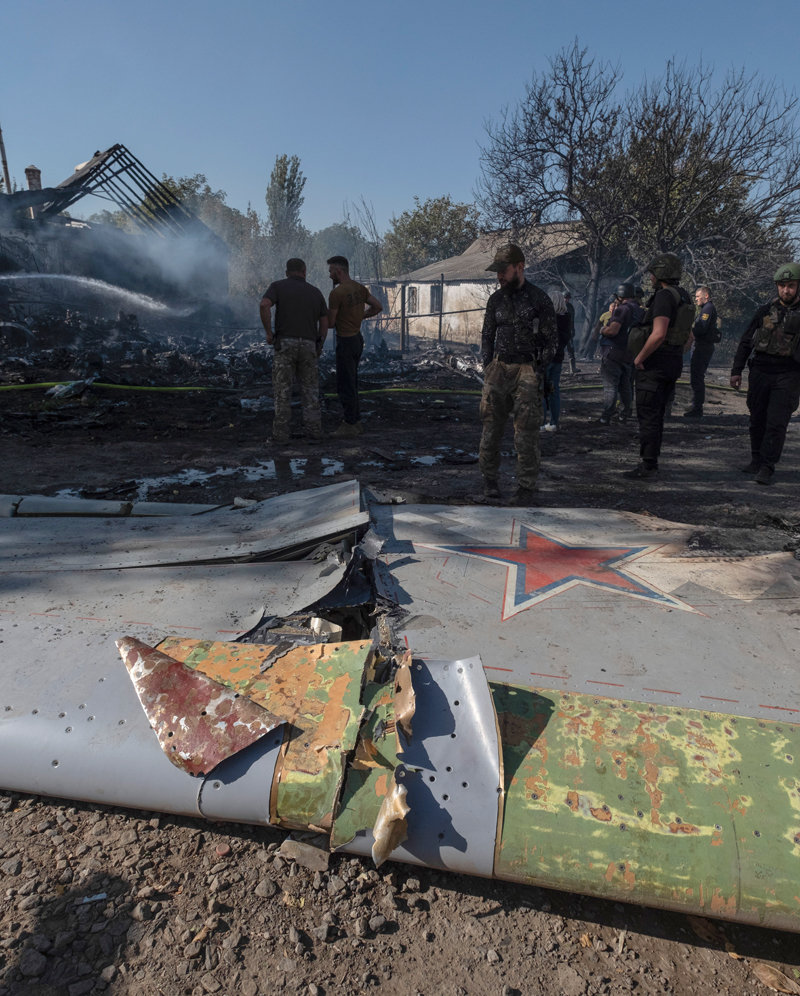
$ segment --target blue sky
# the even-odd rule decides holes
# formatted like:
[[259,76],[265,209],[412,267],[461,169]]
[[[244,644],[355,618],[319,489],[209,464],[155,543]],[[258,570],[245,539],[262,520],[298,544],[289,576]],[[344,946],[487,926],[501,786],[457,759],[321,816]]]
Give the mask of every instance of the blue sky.
[[740,0],[708,0],[703,4],[674,0],[648,13],[642,4],[623,1],[612,5],[580,0],[480,3],[469,0],[324,0],[229,0],[225,3],[202,0],[28,0],[6,7],[0,31],[0,120],[12,177],[24,186],[24,168],[32,163],[42,168],[45,186],[59,182],[96,151],[121,141],[157,176],[205,174],[213,188],[226,190],[229,205],[265,212],[264,191],[276,154],[298,154],[307,179],[302,220],[312,231],[342,219],[344,203],[364,198],[373,205],[379,228],[386,229],[391,216],[413,206],[413,199],[449,194],[456,200],[473,200],[485,123],[522,96],[526,82],[561,48],[577,39],[594,54],[622,64],[627,85],[660,75],[669,57],[713,66],[719,74],[742,65],[793,90],[799,72],[784,35],[794,33],[794,21]]

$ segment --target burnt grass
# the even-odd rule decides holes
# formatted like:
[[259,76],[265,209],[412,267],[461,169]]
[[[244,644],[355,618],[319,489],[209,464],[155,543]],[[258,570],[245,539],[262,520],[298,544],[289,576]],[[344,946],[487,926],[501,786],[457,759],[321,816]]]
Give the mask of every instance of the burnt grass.
[[[489,881],[389,863],[376,871],[368,861],[334,854],[326,871],[314,871],[279,853],[284,833],[0,792],[0,994],[157,994],[360,993],[383,987],[398,993],[448,994],[747,993],[769,991],[757,978],[767,961],[795,982],[800,978],[800,954],[795,936],[508,883]],[[263,371],[244,378],[218,378],[205,390],[155,392],[93,385],[81,398],[57,402],[27,384],[69,379],[69,370],[32,366],[0,381],[14,389],[0,391],[0,492],[14,495],[63,493],[129,499],[148,481],[147,499],[220,504],[357,478],[368,500],[468,505],[479,496],[477,382],[453,371],[393,362],[364,372],[363,436],[314,444],[303,439],[298,412],[291,445],[277,450],[270,441],[269,376]],[[800,541],[798,424],[794,420],[773,487],[760,487],[736,469],[749,460],[745,395],[727,390],[727,370],[711,369],[706,419],[696,422],[680,417],[689,402],[688,385],[679,385],[674,417],[667,422],[660,480],[631,483],[619,473],[637,461],[636,423],[599,425],[600,391],[596,365],[583,362],[580,375],[564,377],[562,425],[556,433],[542,433],[542,468],[537,499],[540,506],[616,509],[694,524],[693,546],[699,552],[797,550]],[[505,496],[513,490],[512,437],[507,433],[501,483]],[[323,424],[329,433],[339,422],[336,397],[327,397]],[[147,383],[146,369],[127,369],[128,384]],[[176,478],[187,469],[200,473],[193,480]],[[182,386],[176,370],[169,386]]]

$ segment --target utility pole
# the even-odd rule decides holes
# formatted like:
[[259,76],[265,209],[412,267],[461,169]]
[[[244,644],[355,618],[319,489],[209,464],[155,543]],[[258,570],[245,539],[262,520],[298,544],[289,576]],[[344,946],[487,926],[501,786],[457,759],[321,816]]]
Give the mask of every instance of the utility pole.
[[2,162],[3,176],[5,184],[6,193],[11,194],[11,183],[4,144],[2,134],[2,129],[0,126],[0,159]]

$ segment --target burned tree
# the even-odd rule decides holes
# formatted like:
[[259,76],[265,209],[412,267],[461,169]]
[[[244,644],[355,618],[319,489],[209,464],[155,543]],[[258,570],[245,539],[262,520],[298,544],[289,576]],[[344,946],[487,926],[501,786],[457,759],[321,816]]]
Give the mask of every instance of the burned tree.
[[[479,183],[480,204],[495,228],[508,230],[528,247],[528,256],[536,258],[536,233],[544,223],[555,222],[571,223],[562,227],[565,253],[573,250],[579,235],[587,274],[588,323],[593,319],[600,280],[616,262],[620,249],[620,235],[628,212],[620,166],[622,144],[619,126],[625,112],[615,95],[620,77],[619,70],[604,62],[596,63],[577,42],[551,60],[549,70],[534,76],[517,108],[504,110],[499,123],[486,125],[489,141],[481,151],[482,177]],[[559,279],[556,273],[542,276]]]
[[624,155],[629,179],[628,199],[635,222],[627,234],[627,250],[641,271],[652,253],[668,250],[680,252],[689,276],[713,287],[759,290],[778,259],[790,253],[792,231],[800,218],[800,146],[798,142],[797,97],[740,70],[731,73],[715,88],[707,68],[689,69],[669,64],[662,79],[639,87],[629,111]]
[[[708,68],[688,69],[669,64],[663,78],[641,84],[621,102],[616,95],[622,77],[619,70],[591,58],[576,42],[553,59],[548,70],[534,77],[518,106],[487,127],[489,140],[482,152],[481,202],[490,222],[522,238],[535,258],[536,235],[544,222],[562,222],[583,244],[588,319],[595,315],[600,282],[605,275],[634,280],[642,275],[649,257],[667,249],[680,255],[690,278],[724,292],[758,291],[776,260],[790,253],[800,212],[800,148],[796,97],[755,76],[733,71],[717,86]],[[544,275],[557,281],[559,273]]]

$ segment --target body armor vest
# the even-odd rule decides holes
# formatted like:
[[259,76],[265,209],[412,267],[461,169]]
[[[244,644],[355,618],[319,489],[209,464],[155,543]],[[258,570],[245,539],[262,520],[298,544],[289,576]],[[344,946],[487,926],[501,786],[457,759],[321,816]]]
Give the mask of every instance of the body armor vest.
[[753,341],[754,352],[783,357],[797,357],[800,346],[800,305],[787,309],[776,299],[772,304],[768,313],[763,317],[760,327],[756,330]]

